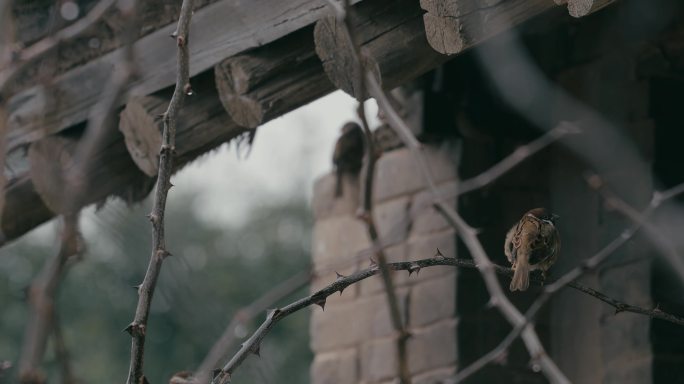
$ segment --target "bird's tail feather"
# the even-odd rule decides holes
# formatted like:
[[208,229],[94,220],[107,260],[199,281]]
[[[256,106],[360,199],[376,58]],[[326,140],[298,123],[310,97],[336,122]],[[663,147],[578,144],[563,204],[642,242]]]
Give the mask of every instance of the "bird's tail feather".
[[521,291],[525,291],[529,286],[529,280],[530,266],[526,256],[523,256],[519,254],[516,262],[516,266],[512,280],[509,288],[512,291],[520,290]]

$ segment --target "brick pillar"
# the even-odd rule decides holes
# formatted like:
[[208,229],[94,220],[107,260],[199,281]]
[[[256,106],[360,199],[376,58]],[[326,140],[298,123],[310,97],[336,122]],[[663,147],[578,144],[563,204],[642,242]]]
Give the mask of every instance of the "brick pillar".
[[[327,300],[325,311],[313,308],[311,326],[311,346],[315,356],[311,369],[312,384],[385,383],[396,377],[395,340],[380,276],[366,280]],[[394,244],[385,250],[390,261],[411,260],[432,257],[438,247],[447,257],[456,257],[456,235],[440,216],[426,204],[430,199],[408,149],[400,148],[384,154],[377,163],[374,191],[374,215],[381,237]],[[429,383],[454,375],[457,361],[456,338],[456,270],[451,267],[432,267],[411,276],[404,272],[393,274],[401,309],[412,334],[408,348],[409,365],[415,383]],[[358,252],[371,246],[365,227],[355,216],[359,201],[358,179],[345,179],[343,196],[335,200],[333,191],[334,175],[325,175],[317,181],[314,188],[313,207],[315,222],[313,241],[313,260],[318,276],[312,285],[314,290],[335,281],[335,271],[345,274],[369,266],[368,257],[358,257]],[[443,146],[439,148],[427,146],[426,150],[431,168],[438,185],[453,189],[456,185],[456,165],[452,157],[455,150]]]

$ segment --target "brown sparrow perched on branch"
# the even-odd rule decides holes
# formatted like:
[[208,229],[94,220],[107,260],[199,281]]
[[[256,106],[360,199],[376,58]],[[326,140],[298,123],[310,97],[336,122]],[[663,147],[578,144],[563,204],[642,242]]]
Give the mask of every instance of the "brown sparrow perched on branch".
[[504,246],[504,251],[515,272],[510,285],[511,292],[517,290],[524,291],[529,287],[529,273],[537,269],[541,270],[543,276],[556,260],[560,247],[560,239],[558,231],[555,226],[555,221],[559,216],[550,213],[544,208],[536,208],[527,212],[507,233]]
[[348,122],[341,128],[341,134],[336,143],[333,156],[333,165],[335,166],[336,174],[335,196],[338,197],[342,195],[342,177],[344,173],[358,173],[362,167],[364,152],[364,134],[362,128],[357,124],[353,122]]

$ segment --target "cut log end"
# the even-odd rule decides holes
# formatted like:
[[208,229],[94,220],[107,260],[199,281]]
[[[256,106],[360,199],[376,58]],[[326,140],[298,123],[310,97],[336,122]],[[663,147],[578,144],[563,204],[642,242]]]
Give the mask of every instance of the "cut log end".
[[466,47],[466,43],[462,34],[460,24],[456,19],[442,17],[427,12],[423,17],[425,28],[426,37],[429,44],[434,50],[442,54],[451,55],[457,54],[463,51]]
[[228,112],[232,118],[238,125],[249,128],[257,128],[264,120],[264,111],[259,102],[246,96],[238,95],[226,95],[225,100],[224,107]]
[[146,96],[129,100],[121,114],[119,128],[124,135],[126,146],[135,164],[148,176],[153,177],[157,175],[158,161],[158,155],[162,139],[160,123],[161,123],[161,116],[165,110],[166,101],[159,97]]
[[566,0],[569,14],[573,17],[580,18],[588,15],[601,9],[614,2],[616,0]]
[[[322,62],[324,70],[330,80],[336,87],[357,98],[364,100],[370,97],[368,92],[361,93],[361,81],[362,71],[353,54],[344,30],[344,26],[339,24],[337,19],[331,15],[318,21],[314,29],[314,38],[316,53]],[[362,47],[361,52],[364,66],[371,71],[378,82],[382,84],[379,66],[369,51]]]

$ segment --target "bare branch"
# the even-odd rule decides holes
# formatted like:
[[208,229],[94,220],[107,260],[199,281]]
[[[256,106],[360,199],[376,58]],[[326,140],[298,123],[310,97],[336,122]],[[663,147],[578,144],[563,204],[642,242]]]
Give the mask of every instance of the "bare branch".
[[523,326],[523,340],[534,362],[538,362],[546,377],[553,383],[568,383],[570,382],[546,353],[534,329],[530,325],[524,326],[525,318],[506,297],[493,271],[492,264],[485,252],[474,230],[450,207],[442,202],[425,158],[420,144],[413,135],[410,129],[393,108],[382,89],[370,72],[366,72],[366,80],[368,84],[370,93],[385,112],[389,123],[398,134],[404,143],[411,151],[429,189],[433,196],[435,207],[456,230],[466,245],[477,264],[491,297],[492,302],[513,326]]
[[[587,176],[587,181],[589,185],[603,196],[608,207],[616,210],[626,217],[636,225],[643,228],[644,232],[654,246],[660,253],[672,266],[674,270],[679,277],[680,281],[684,281],[684,261],[673,244],[661,232],[655,225],[651,223],[645,215],[639,212],[616,195],[607,189],[602,179],[597,175],[593,174]],[[673,189],[674,193],[679,193],[681,186],[678,186]],[[653,199],[657,198],[658,202],[662,201],[664,197],[656,195]],[[666,196],[672,196],[677,195],[670,192],[666,192]]]
[[23,50],[18,53],[14,61],[6,68],[2,68],[2,72],[0,72],[0,99],[6,94],[7,88],[16,77],[29,64],[44,56],[45,54],[50,52],[63,42],[75,38],[84,31],[98,22],[102,17],[118,0],[100,0],[90,11],[86,16],[55,34],[44,38]]
[[488,185],[525,160],[553,143],[567,135],[580,133],[581,131],[577,126],[569,122],[562,122],[557,126],[548,132],[540,137],[523,146],[519,147],[511,154],[484,172],[472,178],[462,181],[459,185],[457,193],[460,195],[482,188]]
[[30,313],[28,323],[26,327],[23,346],[19,362],[19,382],[24,383],[41,382],[43,375],[38,369],[44,355],[47,339],[53,324],[53,316],[55,312],[55,300],[58,286],[64,272],[68,260],[82,252],[82,241],[77,228],[78,217],[74,215],[64,216],[64,224],[62,232],[60,249],[54,258],[47,261],[37,278],[32,282],[29,291]]
[[237,338],[237,330],[241,327],[245,327],[258,315],[271,308],[279,301],[294,293],[309,283],[311,276],[311,272],[308,269],[293,276],[272,288],[250,304],[238,310],[229,323],[219,340],[215,343],[197,371],[196,380],[197,383],[208,383],[210,380],[210,374],[230,348],[232,348]]
[[[359,215],[366,225],[368,234],[376,251],[374,254],[377,260],[385,291],[392,325],[397,334],[397,348],[398,376],[400,384],[410,384],[411,380],[407,357],[407,345],[410,334],[406,327],[402,318],[395,289],[389,269],[386,255],[380,241],[373,214],[372,191],[374,172],[377,155],[372,134],[367,121],[363,99],[358,101],[358,115],[361,121],[364,135],[365,152],[364,171],[364,180],[361,193],[361,204]],[[337,11],[337,18],[344,23],[344,32],[352,51],[352,57],[356,66],[363,69],[359,81],[360,87],[359,94],[364,95],[366,91],[366,83],[364,75],[362,52],[360,50],[360,45],[352,27],[350,14],[353,12],[349,0],[343,0],[344,9],[340,9],[334,1],[328,1]]]
[[[370,277],[376,275],[380,272],[379,266],[375,265],[347,276],[338,277],[333,283],[306,297],[298,300],[281,308],[269,311],[266,319],[261,325],[242,345],[240,349],[226,365],[220,370],[212,383],[217,384],[225,384],[230,382],[231,376],[250,354],[258,351],[264,338],[277,322],[288,316],[313,304],[320,305],[332,294],[342,291],[351,285]],[[630,312],[668,321],[684,326],[684,318],[664,312],[658,309],[650,310],[626,304],[611,298],[597,291],[575,282],[571,282],[567,285],[579,291],[597,298],[613,306],[621,312]],[[393,271],[405,271],[412,273],[424,268],[440,266],[450,266],[464,268],[482,269],[480,265],[469,259],[459,259],[441,256],[413,261],[388,263],[388,270]],[[489,272],[512,277],[512,269],[495,264],[490,264]],[[539,285],[543,284],[545,280],[532,275],[531,280]],[[524,329],[532,326],[523,320],[518,327]]]
[[[642,226],[643,222],[636,222],[633,226],[625,231],[593,256],[585,260],[581,264],[550,284],[546,285],[540,296],[534,301],[525,314],[526,323],[533,322],[538,312],[551,297],[562,288],[568,285],[582,292],[592,296],[614,307],[616,314],[625,311],[641,314],[683,325],[682,320],[676,316],[665,313],[657,308],[650,310],[622,303],[597,291],[574,282],[586,273],[595,269],[636,234]],[[456,383],[461,382],[491,362],[501,357],[508,349],[512,343],[519,335],[522,330],[522,326],[516,326],[498,346],[459,372],[454,379]],[[647,218],[664,202],[684,192],[684,183],[661,193],[656,191],[647,209],[642,213],[642,217]]]
[[193,94],[189,81],[189,32],[194,0],[183,0],[175,38],[178,47],[177,54],[177,76],[175,88],[167,110],[163,117],[163,134],[161,146],[157,181],[155,191],[153,209],[149,216],[153,230],[153,246],[148,268],[143,281],[139,289],[139,298],[134,319],[125,330],[132,336],[131,357],[128,379],[128,384],[137,384],[144,380],[143,365],[144,347],[147,323],[152,299],[163,261],[170,253],[166,250],[164,234],[164,216],[167,196],[171,185],[170,181],[175,143],[176,117],[186,95]]

